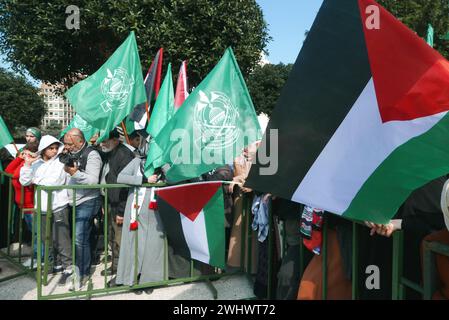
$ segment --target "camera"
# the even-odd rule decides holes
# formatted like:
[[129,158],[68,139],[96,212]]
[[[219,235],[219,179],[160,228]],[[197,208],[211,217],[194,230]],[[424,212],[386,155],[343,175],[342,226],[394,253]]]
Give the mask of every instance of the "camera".
[[65,154],[61,154],[59,158],[59,161],[69,167],[75,167],[75,165],[79,166],[78,163],[78,159],[77,157],[72,155],[69,153]]

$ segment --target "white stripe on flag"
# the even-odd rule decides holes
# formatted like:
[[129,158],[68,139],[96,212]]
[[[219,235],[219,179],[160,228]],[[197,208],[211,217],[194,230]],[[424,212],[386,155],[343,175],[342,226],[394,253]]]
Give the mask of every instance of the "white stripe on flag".
[[348,208],[351,202],[367,179],[396,148],[413,138],[426,132],[442,119],[446,112],[409,121],[393,121],[382,123],[380,116],[373,80],[371,79],[333,136],[314,163],[292,196],[292,200],[314,207],[318,207],[330,212],[341,214]]
[[209,263],[210,259],[207,236],[205,220],[203,209],[197,217],[193,222],[182,214],[180,214],[182,227],[185,239],[190,250],[192,260],[193,259],[198,260],[207,264]]

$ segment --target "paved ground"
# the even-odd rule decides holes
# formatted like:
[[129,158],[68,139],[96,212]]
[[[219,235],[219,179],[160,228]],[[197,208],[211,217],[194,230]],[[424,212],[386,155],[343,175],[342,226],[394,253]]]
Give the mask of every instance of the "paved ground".
[[[92,300],[195,300],[210,300],[214,299],[212,292],[204,282],[198,282],[194,283],[170,285],[162,288],[155,288],[150,295],[144,292],[138,295],[134,293],[119,293],[102,296],[93,297]],[[254,298],[253,291],[253,287],[251,281],[243,275],[225,277],[212,282],[213,286],[217,289],[219,300],[237,300]],[[33,300],[37,299],[37,295],[36,282],[34,276],[22,275],[20,277],[6,281],[0,283],[0,300]],[[68,292],[66,287],[60,287],[55,284],[59,281],[60,274],[55,275],[49,275],[49,284],[43,290],[44,294],[55,294]],[[20,272],[20,269],[6,259],[0,257],[0,268],[2,268],[0,275],[0,280],[4,278]],[[93,288],[104,288],[104,277],[99,276],[103,266],[97,266],[92,277]],[[17,248],[13,247],[10,253],[14,256],[17,252]],[[25,248],[24,253],[29,255],[29,248]]]

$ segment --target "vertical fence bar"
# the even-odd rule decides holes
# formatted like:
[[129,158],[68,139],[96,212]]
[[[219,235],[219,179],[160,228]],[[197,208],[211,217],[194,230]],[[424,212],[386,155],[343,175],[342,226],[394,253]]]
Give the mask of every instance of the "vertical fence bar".
[[[134,257],[134,285],[138,285],[138,250],[138,229],[133,231],[134,233],[135,240]],[[138,199],[139,194],[138,189],[139,188],[135,187],[135,200],[136,208],[134,208],[136,215],[136,221],[138,221],[138,213],[139,207],[138,203],[139,197]],[[122,228],[127,227],[129,228],[129,226],[122,226]],[[133,208],[130,209],[133,210]],[[137,227],[140,228],[140,227],[141,226]]]
[[359,271],[358,267],[359,267],[358,261],[359,263],[359,252],[358,237],[359,227],[357,223],[353,221],[353,229],[352,250],[352,298],[353,300],[357,300],[359,296],[358,291]]
[[46,287],[48,284],[48,262],[49,258],[50,240],[52,232],[52,224],[53,226],[52,219],[53,221],[52,213],[53,215],[52,208],[52,191],[47,191],[47,204],[46,221],[45,226],[46,224],[45,237],[45,242],[44,269],[44,277],[43,282]]
[[300,260],[299,267],[300,268],[299,273],[299,277],[301,280],[304,272],[305,266],[305,252],[304,248],[303,239],[301,235],[300,237],[300,242],[299,247],[300,253],[299,251],[300,256]]
[[273,269],[272,271],[273,263],[272,265],[273,255],[273,236],[274,230],[271,204],[269,201],[268,206],[268,217],[269,221],[268,242],[268,272],[267,293],[267,298],[270,299],[273,297],[271,295],[272,291],[272,275]]
[[322,300],[326,300],[327,298],[327,290],[328,292],[327,283],[327,271],[328,273],[327,266],[327,245],[328,229],[328,225],[327,220],[325,215],[323,215],[323,234],[322,255]]
[[241,211],[242,209],[240,222],[241,226],[241,243],[240,250],[241,248],[240,255],[241,259],[240,260],[240,267],[242,272],[245,272],[245,253],[247,244],[246,237],[249,235],[245,235],[246,223],[245,224],[247,217],[246,218],[246,213],[247,207],[246,209],[247,199],[247,194],[240,191],[241,193],[241,204],[242,202]]
[[403,231],[399,230],[393,233],[393,268],[392,273],[393,271],[392,278],[392,300],[398,300],[403,299],[404,295],[404,287],[402,283],[403,258]]
[[164,230],[164,275],[164,281],[167,281],[169,277],[168,272],[168,242],[167,237]]
[[82,271],[76,268],[76,189],[72,189],[73,193],[72,194],[72,237],[71,242],[72,256],[72,273],[73,271],[72,282],[73,288],[76,288],[75,283],[75,282],[77,280],[78,274],[76,274],[77,269],[79,273]]
[[[42,187],[38,186],[36,192],[38,193],[37,196],[37,271],[36,275],[37,287],[37,297],[39,301],[42,297],[42,274],[41,269],[42,251],[42,247],[41,242],[42,244],[41,233],[41,218],[42,214],[41,207],[41,188]],[[34,225],[34,220],[33,223]]]
[[12,184],[12,180],[9,176],[8,183],[8,211],[7,216],[8,214],[7,223],[8,223],[7,230],[7,255],[10,256],[11,235],[12,231]]
[[434,273],[434,267],[432,267],[433,258],[433,254],[429,247],[429,243],[426,241],[424,241],[423,250],[423,299],[426,300],[431,300],[433,292],[432,288],[432,284],[434,279],[435,274]]
[[108,188],[105,188],[104,209],[104,285],[106,289],[107,287],[107,266],[108,246],[108,196]]
[[[37,229],[36,219],[40,219],[40,212],[38,217],[37,211],[33,211],[35,212],[32,212],[32,227],[31,246],[31,269],[34,264],[34,255],[35,245],[38,245],[41,247],[40,241],[39,243],[36,238],[37,236],[37,232],[41,232],[40,231],[40,227],[39,226],[39,231]],[[40,196],[40,193],[37,195]],[[42,253],[37,253],[40,254]]]
[[254,239],[253,238],[253,233],[251,220],[252,216],[252,212],[251,207],[252,205],[250,199],[246,202],[246,226],[245,230],[246,238],[246,245],[247,267],[247,272],[248,274],[252,274],[252,248]]
[[24,187],[25,186],[21,185],[21,193],[19,209],[20,214],[19,221],[19,248],[18,259],[19,263],[21,263],[22,257],[22,242],[23,230],[22,225],[23,227],[24,209]]

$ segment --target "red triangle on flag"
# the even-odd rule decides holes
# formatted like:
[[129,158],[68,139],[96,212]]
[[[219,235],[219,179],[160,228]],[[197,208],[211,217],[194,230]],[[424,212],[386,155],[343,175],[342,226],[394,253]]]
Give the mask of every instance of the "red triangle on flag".
[[[449,82],[449,62],[417,35],[398,20],[386,10],[373,0],[359,0],[362,25],[364,31],[369,60],[382,122],[395,121],[405,121],[432,115],[449,110]],[[371,11],[375,7],[379,9],[379,28],[369,27],[369,21],[375,18],[376,11]]]
[[209,183],[189,184],[159,189],[156,190],[156,194],[178,211],[192,221],[194,221],[204,207],[215,194],[221,186],[221,182],[207,182]]

